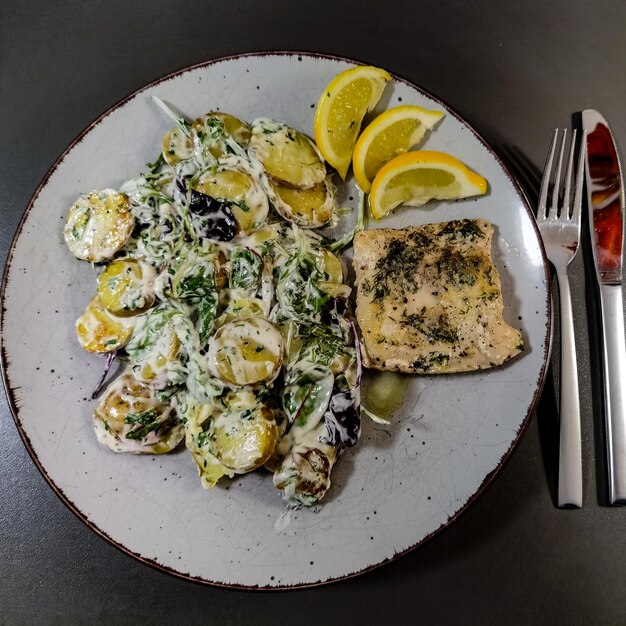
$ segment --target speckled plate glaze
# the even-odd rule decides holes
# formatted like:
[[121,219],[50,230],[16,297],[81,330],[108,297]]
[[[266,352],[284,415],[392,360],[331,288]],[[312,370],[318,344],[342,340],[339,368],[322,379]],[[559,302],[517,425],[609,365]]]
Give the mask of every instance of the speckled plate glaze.
[[[398,212],[380,224],[393,227],[464,217],[485,217],[495,223],[494,259],[501,273],[508,322],[522,329],[528,350],[504,367],[479,374],[412,378],[403,405],[388,428],[364,420],[361,443],[344,455],[334,473],[334,484],[320,511],[300,510],[277,524],[284,507],[268,473],[245,475],[207,492],[202,489],[190,456],[184,451],[161,457],[115,455],[97,443],[91,424],[92,402],[89,398],[103,367],[103,359],[81,351],[74,337],[74,323],[96,289],[92,267],[75,260],[64,245],[62,228],[68,208],[80,192],[118,185],[158,155],[162,135],[171,124],[149,98],[155,94],[192,118],[214,108],[228,111],[244,119],[268,115],[312,134],[314,106],[320,93],[333,76],[351,65],[350,61],[302,53],[270,53],[220,59],[178,72],[142,89],[102,115],[58,159],[35,194],[14,241],[3,282],[4,303],[2,364],[5,386],[20,433],[37,466],[66,505],[95,532],[137,559],[176,575],[215,585],[270,588],[314,585],[351,576],[381,564],[417,546],[455,519],[490,483],[522,435],[540,393],[545,372],[550,332],[550,298],[545,256],[532,215],[516,183],[486,142],[463,120],[434,97],[400,78],[394,79],[378,108],[412,103],[445,110],[448,115],[426,142],[429,149],[449,151],[489,179],[490,193],[478,199]],[[347,202],[356,196],[350,186],[343,191]]]

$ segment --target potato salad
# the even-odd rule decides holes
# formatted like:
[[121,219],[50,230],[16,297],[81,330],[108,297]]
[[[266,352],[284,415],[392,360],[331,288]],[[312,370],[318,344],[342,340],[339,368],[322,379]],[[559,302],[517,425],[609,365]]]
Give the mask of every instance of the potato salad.
[[203,487],[211,489],[220,479],[262,468],[273,473],[273,483],[291,506],[318,504],[330,486],[331,470],[344,449],[357,443],[360,431],[360,394],[361,360],[354,325],[348,313],[349,288],[339,253],[355,233],[334,242],[315,229],[336,222],[335,191],[316,144],[304,134],[280,122],[263,118],[247,123],[223,112],[211,112],[190,122],[156,100],[175,125],[163,136],[161,153],[144,173],[123,183],[118,189],[100,189],[81,195],[69,211],[63,235],[75,258],[93,263],[97,276],[93,297],[75,324],[79,344],[89,352],[108,355],[107,366],[117,357],[126,367],[99,395],[92,419],[99,442],[117,453],[164,454],[184,445],[196,464]]

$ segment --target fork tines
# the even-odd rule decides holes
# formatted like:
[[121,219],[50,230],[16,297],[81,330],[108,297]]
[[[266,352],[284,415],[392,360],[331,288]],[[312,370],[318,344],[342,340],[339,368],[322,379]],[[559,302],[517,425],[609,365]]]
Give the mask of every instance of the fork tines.
[[[554,168],[554,159],[559,140],[560,130],[555,128],[541,184],[537,214],[538,219],[555,219],[560,217],[564,219],[574,218],[576,222],[580,220],[581,202],[582,196],[583,164],[583,158],[579,159],[579,166],[576,178],[574,197],[572,199],[572,172],[576,147],[577,129],[573,130],[566,173],[563,181],[561,180],[563,160],[567,138],[567,129],[563,129],[560,144],[558,160]],[[575,211],[579,215],[574,215]]]

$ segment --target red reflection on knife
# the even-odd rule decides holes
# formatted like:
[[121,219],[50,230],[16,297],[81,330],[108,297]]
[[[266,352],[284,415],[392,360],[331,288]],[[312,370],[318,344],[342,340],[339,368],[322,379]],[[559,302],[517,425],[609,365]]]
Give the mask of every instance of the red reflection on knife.
[[623,225],[620,202],[620,179],[617,161],[610,156],[614,151],[612,138],[607,127],[601,124],[597,124],[593,132],[588,135],[587,143],[589,172],[593,187],[591,197],[593,208],[593,220],[596,243],[596,257],[599,273],[604,274],[609,274],[620,270],[621,266]]

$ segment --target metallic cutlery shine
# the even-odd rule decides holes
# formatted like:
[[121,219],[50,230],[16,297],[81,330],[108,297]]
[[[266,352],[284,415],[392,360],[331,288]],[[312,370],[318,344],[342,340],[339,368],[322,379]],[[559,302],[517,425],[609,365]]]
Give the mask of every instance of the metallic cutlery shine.
[[[567,269],[579,248],[584,167],[585,142],[580,142],[576,172],[573,171],[576,146],[576,131],[573,132],[565,174],[562,178],[563,159],[567,141],[567,130],[554,132],[542,180],[537,213],[537,221],[548,258],[554,267],[558,283],[560,299],[561,353],[560,386],[560,444],[559,449],[558,506],[583,507],[580,410],[575,338],[569,281]],[[554,160],[558,147],[558,159]]]

